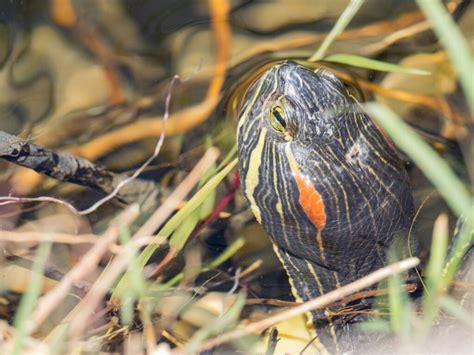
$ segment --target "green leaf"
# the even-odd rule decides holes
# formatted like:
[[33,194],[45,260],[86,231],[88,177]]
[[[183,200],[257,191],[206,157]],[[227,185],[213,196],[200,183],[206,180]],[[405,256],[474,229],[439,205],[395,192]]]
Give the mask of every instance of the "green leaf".
[[424,70],[408,67],[376,60],[356,55],[348,54],[335,54],[324,58],[324,61],[332,62],[337,63],[349,65],[373,70],[389,72],[396,72],[412,74],[417,75],[431,75],[431,72]]
[[349,4],[343,12],[339,17],[336,23],[321,45],[318,49],[315,54],[308,59],[308,61],[313,62],[317,61],[323,58],[327,50],[332,43],[337,37],[341,33],[342,33],[358,11],[364,3],[364,0],[351,0]]

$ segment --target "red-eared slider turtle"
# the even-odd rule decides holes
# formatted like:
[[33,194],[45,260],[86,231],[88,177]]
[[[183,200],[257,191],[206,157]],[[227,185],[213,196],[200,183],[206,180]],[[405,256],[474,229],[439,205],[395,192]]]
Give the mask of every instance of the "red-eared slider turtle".
[[[248,89],[239,115],[238,130],[238,149],[243,189],[255,216],[272,238],[275,250],[289,277],[294,296],[299,300],[306,301],[357,279],[384,265],[390,245],[404,234],[412,221],[413,203],[407,173],[396,152],[370,118],[362,109],[343,82],[328,70],[323,68],[312,70],[291,61],[284,61],[266,70]],[[346,333],[342,324],[326,310],[312,313],[312,318],[318,338],[315,343],[321,350],[344,351],[352,347],[337,340]]]

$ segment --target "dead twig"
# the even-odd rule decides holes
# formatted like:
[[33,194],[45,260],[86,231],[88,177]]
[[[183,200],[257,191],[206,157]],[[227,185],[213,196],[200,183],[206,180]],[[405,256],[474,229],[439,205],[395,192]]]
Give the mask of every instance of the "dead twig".
[[248,298],[250,299],[246,299],[245,304],[248,305],[265,305],[283,307],[294,307],[302,304],[301,302],[287,301],[277,299],[257,298]]
[[74,213],[79,214],[80,212],[71,204],[65,201],[52,197],[45,196],[39,197],[30,198],[24,197],[8,196],[6,197],[0,197],[0,206],[11,204],[21,203],[36,202],[51,202],[62,205],[69,209]]
[[381,280],[412,268],[418,265],[420,261],[418,258],[412,257],[382,268],[364,277],[330,292],[324,294],[317,298],[304,303],[298,306],[289,309],[262,320],[248,324],[242,328],[234,330],[203,343],[197,350],[198,353],[208,350],[232,340],[254,333],[258,333],[266,329],[283,320],[304,314],[314,310],[322,308],[344,297],[377,283]]
[[[15,164],[31,169],[38,173],[46,175],[63,182],[72,183],[97,190],[107,195],[95,203],[90,207],[81,211],[77,210],[72,204],[54,197],[44,196],[34,198],[10,196],[0,197],[1,205],[16,203],[39,202],[51,202],[63,205],[75,213],[81,215],[86,215],[94,211],[104,203],[116,197],[127,203],[144,200],[156,195],[158,190],[153,182],[135,179],[158,154],[163,138],[158,143],[154,155],[148,159],[145,163],[130,176],[114,173],[85,159],[67,153],[57,152],[37,145],[0,131],[0,157]],[[123,188],[128,184],[127,189]],[[120,189],[123,193],[119,194]]]
[[[380,290],[370,290],[358,292],[343,298],[339,301],[334,302],[328,305],[328,307],[332,307],[346,304],[353,301],[360,300],[364,298],[380,296],[385,295],[389,293],[389,289],[382,289]],[[253,298],[245,300],[246,305],[267,305],[283,307],[294,307],[302,304],[301,302],[283,301],[285,300],[262,298]],[[405,285],[401,288],[405,291],[411,293],[417,290],[417,285],[412,283],[412,284]]]
[[169,250],[165,256],[159,263],[159,264],[150,271],[146,276],[149,279],[154,279],[158,277],[169,265],[174,259],[177,254],[178,250],[175,246],[170,246]]
[[428,30],[432,27],[430,22],[424,21],[399,30],[390,34],[384,38],[379,42],[373,43],[367,46],[362,49],[362,54],[368,55],[372,55],[382,51],[386,48],[399,41],[417,34]]

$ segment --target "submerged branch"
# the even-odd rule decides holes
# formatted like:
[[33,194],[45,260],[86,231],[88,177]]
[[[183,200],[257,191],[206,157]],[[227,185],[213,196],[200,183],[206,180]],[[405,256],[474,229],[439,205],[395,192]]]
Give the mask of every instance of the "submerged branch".
[[[32,143],[2,131],[0,131],[0,158],[4,159],[18,165],[31,169],[40,174],[46,175],[59,181],[71,183],[90,188],[108,195],[112,193],[123,180],[127,178],[127,175],[114,173],[99,165],[93,163],[83,158],[63,152],[58,152]],[[140,195],[146,190],[151,189],[150,182],[138,179],[136,179],[116,196],[121,200],[127,203],[138,200]]]

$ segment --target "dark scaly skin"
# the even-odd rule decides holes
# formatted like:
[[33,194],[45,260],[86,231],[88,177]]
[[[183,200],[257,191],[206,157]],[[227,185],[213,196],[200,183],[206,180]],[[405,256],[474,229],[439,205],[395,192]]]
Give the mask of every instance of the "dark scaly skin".
[[[283,62],[271,68],[253,83],[247,93],[239,115],[238,134],[238,150],[242,182],[245,194],[257,219],[271,236],[277,253],[287,272],[296,298],[306,301],[362,277],[384,265],[389,246],[404,235],[410,224],[413,211],[413,202],[406,172],[399,158],[369,117],[363,111],[338,78],[325,69],[310,70],[293,62]],[[327,318],[324,310],[312,314],[321,351],[345,351],[350,349],[350,338],[344,337],[336,319]],[[286,126],[281,132],[272,125],[271,115],[276,106]]]

